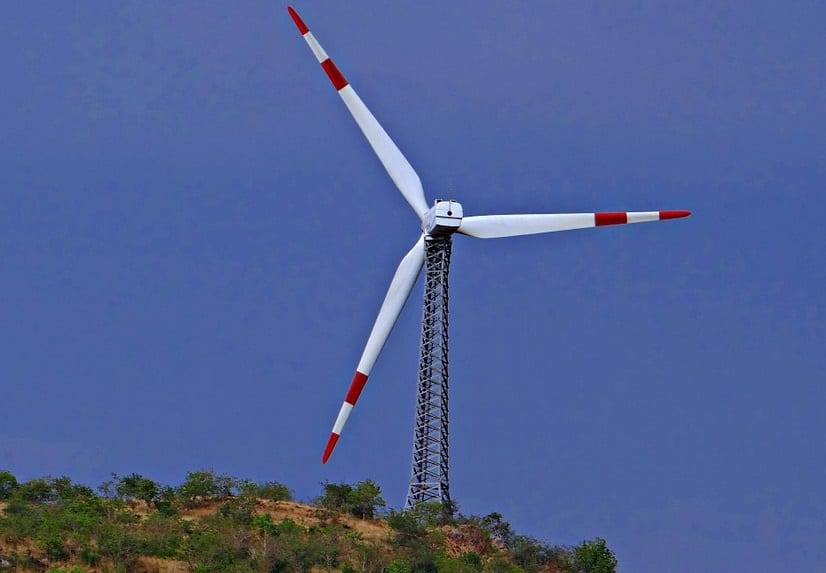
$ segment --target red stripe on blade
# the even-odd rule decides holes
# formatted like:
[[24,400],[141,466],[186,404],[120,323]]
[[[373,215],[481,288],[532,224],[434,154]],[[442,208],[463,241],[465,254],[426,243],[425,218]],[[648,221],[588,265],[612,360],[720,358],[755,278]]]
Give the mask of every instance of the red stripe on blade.
[[627,213],[623,212],[606,212],[604,213],[595,213],[595,225],[600,226],[620,224],[627,224]]
[[327,74],[337,91],[339,91],[348,85],[347,81],[330,58],[320,63]]
[[288,11],[293,20],[297,27],[301,35],[305,34],[310,30],[303,21],[295,10],[290,6],[287,7]]
[[339,438],[339,434],[332,433],[329,439],[322,458],[322,463],[326,464]]
[[354,406],[367,382],[368,376],[362,373],[357,371],[354,376],[347,394],[344,401]]
[[675,211],[660,211],[659,216],[660,220],[680,218],[686,217],[691,215],[691,211],[681,210],[677,210]]

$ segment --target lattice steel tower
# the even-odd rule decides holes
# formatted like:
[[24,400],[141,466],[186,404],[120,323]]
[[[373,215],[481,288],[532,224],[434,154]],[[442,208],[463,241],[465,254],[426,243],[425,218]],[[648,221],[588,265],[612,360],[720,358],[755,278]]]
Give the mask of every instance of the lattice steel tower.
[[449,508],[448,445],[449,440],[448,425],[448,278],[452,243],[451,235],[425,236],[425,286],[420,353],[414,438],[410,487],[406,502],[408,508],[420,502],[439,501]]

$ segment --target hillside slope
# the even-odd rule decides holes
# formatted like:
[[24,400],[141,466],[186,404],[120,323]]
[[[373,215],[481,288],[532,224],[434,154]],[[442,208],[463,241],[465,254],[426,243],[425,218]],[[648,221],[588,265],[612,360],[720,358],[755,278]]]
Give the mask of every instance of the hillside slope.
[[121,478],[117,476],[99,488],[100,494],[67,478],[45,478],[18,484],[9,473],[0,471],[0,572],[13,570],[61,573],[106,572],[142,573],[225,572],[318,573],[322,570],[346,573],[614,573],[617,562],[601,538],[574,548],[555,546],[515,533],[497,512],[484,517],[454,517],[439,504],[424,504],[406,512],[391,511],[378,515],[384,503],[377,485],[368,480],[354,484],[327,484],[315,504],[292,502],[288,489],[276,482],[258,485],[208,472],[191,472],[184,483],[174,488],[157,484],[137,474]]

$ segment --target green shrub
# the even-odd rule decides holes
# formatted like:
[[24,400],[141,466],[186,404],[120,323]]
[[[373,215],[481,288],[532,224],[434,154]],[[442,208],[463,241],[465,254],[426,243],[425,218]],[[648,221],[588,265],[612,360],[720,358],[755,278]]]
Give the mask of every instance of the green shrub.
[[573,561],[569,569],[570,573],[616,573],[617,561],[613,551],[608,548],[604,539],[597,538],[591,541],[584,541],[573,549]]
[[155,507],[160,514],[167,517],[173,517],[178,515],[178,510],[176,505],[177,499],[175,489],[169,486],[162,486],[153,501]]
[[117,494],[121,499],[129,500],[134,499],[141,500],[148,504],[156,500],[160,492],[160,487],[155,481],[136,473],[130,475],[119,479],[115,486]]
[[101,556],[107,558],[120,565],[130,566],[142,552],[143,548],[141,542],[135,533],[121,525],[113,524],[104,524],[98,533],[97,545]]
[[412,507],[404,511],[412,515],[423,525],[430,528],[456,523],[453,516],[457,509],[456,502],[434,502],[421,502],[416,504]]
[[14,475],[7,471],[0,471],[0,500],[5,500],[9,499],[13,491],[19,487],[19,483]]
[[257,484],[247,480],[245,480],[239,483],[238,488],[242,496],[268,500],[273,501],[292,501],[292,491],[286,486],[276,481],[272,481],[261,484]]
[[97,565],[101,561],[101,556],[99,551],[96,547],[89,545],[85,545],[80,549],[79,555],[82,561],[87,564],[93,566]]
[[202,523],[193,526],[189,536],[183,541],[180,553],[185,560],[189,562],[194,571],[200,571],[205,573],[250,571],[249,553],[244,545],[233,542],[231,535],[226,535],[213,527]]
[[323,493],[316,501],[318,505],[328,510],[345,512],[362,519],[373,519],[380,508],[386,507],[386,501],[382,498],[380,487],[370,479],[359,482],[354,486],[343,483],[339,484],[327,483],[323,484]]
[[384,569],[384,573],[410,573],[410,567],[408,563],[405,559],[401,558],[395,558],[386,565]]
[[[471,554],[466,553],[461,558],[450,558],[440,552],[436,555],[434,560],[439,573],[474,573],[481,569],[481,559],[478,554],[472,553],[478,561],[478,569],[469,563],[464,557]],[[470,561],[474,561],[471,557]]]
[[400,544],[404,545],[414,541],[419,540],[425,537],[427,532],[423,524],[415,513],[408,511],[399,511],[391,510],[387,518],[387,523],[396,533],[396,539]]
[[382,498],[380,487],[374,482],[368,479],[357,483],[350,493],[349,498],[350,507],[348,509],[349,513],[362,519],[373,519],[378,509],[386,506],[386,501]]
[[548,545],[530,537],[518,535],[512,535],[507,546],[511,556],[511,561],[526,571],[532,573],[538,571],[552,559],[553,551]]
[[83,497],[78,497],[63,503],[58,507],[54,508],[53,516],[62,531],[69,533],[74,537],[87,542],[89,538],[108,514],[107,509],[100,498],[96,497],[87,498]]
[[242,526],[248,526],[252,523],[256,500],[244,497],[240,498],[232,498],[220,505],[217,511],[218,515],[224,519],[234,524]]
[[349,504],[348,499],[353,489],[351,485],[343,483],[339,484],[329,483],[323,483],[323,494],[315,502],[325,509],[333,511],[346,511]]
[[340,549],[334,536],[330,532],[323,529],[316,529],[309,532],[310,533],[302,538],[293,538],[294,542],[291,549],[296,553],[304,571],[308,571],[314,566],[321,566],[328,569],[338,567],[339,561],[338,561]]
[[64,542],[58,532],[51,531],[41,536],[38,540],[38,544],[48,558],[53,561],[65,559],[68,555],[65,549]]
[[480,525],[494,538],[507,546],[510,542],[514,534],[509,523],[503,519],[503,516],[497,512],[493,512],[482,518]]
[[481,557],[478,553],[474,552],[466,552],[460,556],[460,560],[464,563],[471,569],[478,572],[482,570],[483,564]]
[[58,501],[68,501],[80,498],[87,498],[94,497],[94,493],[92,489],[87,486],[80,484],[74,484],[70,478],[62,475],[61,477],[48,479]]
[[524,569],[513,563],[503,556],[499,556],[489,561],[485,566],[483,570],[486,573],[525,573]]
[[181,520],[176,517],[167,516],[160,513],[151,515],[140,524],[139,536],[143,550],[146,554],[164,558],[174,558],[183,542],[184,530]]
[[177,494],[188,507],[194,507],[205,503],[211,500],[225,500],[232,496],[238,489],[238,480],[229,476],[216,474],[211,470],[187,472],[186,481],[177,488]]
[[11,502],[5,509],[4,515],[0,516],[0,530],[4,535],[7,541],[14,543],[19,542],[26,538],[30,538],[34,536],[39,528],[42,521],[40,514],[36,509],[19,502]]
[[13,490],[10,499],[23,502],[42,503],[47,503],[57,501],[57,494],[48,478],[38,478],[23,483]]

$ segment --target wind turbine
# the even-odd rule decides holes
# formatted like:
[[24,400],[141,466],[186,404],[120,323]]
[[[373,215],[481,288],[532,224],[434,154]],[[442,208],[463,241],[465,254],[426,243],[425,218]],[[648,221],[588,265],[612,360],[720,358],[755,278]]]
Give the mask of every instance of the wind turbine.
[[412,249],[403,257],[392,280],[323,453],[322,462],[326,463],[338,441],[344,426],[366,383],[373,367],[423,267],[426,275],[420,351],[415,430],[411,479],[406,503],[408,507],[427,500],[450,504],[448,466],[448,277],[453,233],[479,238],[498,238],[621,224],[657,221],[687,217],[690,211],[665,211],[463,216],[463,206],[453,199],[445,200],[437,199],[432,207],[428,205],[418,175],[327,54],[295,10],[288,6],[290,16],[393,181],[421,221],[421,234]]

